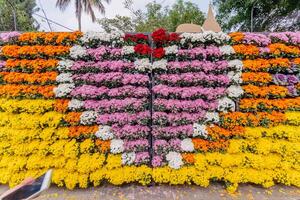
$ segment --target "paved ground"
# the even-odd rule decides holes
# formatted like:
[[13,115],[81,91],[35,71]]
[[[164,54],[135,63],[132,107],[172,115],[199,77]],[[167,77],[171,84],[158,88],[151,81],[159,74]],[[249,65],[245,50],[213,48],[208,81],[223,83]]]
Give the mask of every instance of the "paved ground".
[[[44,194],[40,196],[37,200],[110,200],[158,200],[162,199],[171,200],[228,200],[232,199],[235,200],[300,200],[300,188],[281,186],[275,186],[269,189],[264,189],[258,186],[250,185],[241,185],[235,194],[228,194],[222,184],[213,184],[207,188],[203,188],[195,186],[169,186],[165,185],[159,186],[146,187],[134,185],[130,185],[119,187],[108,185],[101,186],[101,187],[85,189],[78,189],[71,191],[62,188],[52,187]],[[1,193],[8,188],[5,186],[0,186],[0,191]]]

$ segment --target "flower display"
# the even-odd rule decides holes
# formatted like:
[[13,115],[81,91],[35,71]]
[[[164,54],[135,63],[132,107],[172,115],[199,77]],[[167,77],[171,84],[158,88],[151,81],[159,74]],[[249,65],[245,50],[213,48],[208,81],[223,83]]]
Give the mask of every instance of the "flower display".
[[14,186],[27,177],[38,177],[50,168],[54,169],[52,182],[60,186],[65,186],[69,189],[100,185],[103,181],[116,185],[134,182],[144,185],[152,183],[165,184],[194,184],[206,187],[212,181],[225,181],[229,192],[235,191],[240,183],[253,183],[268,187],[278,183],[300,187],[299,159],[300,145],[300,85],[299,81],[300,53],[300,32],[269,33],[265,34],[236,32],[228,34],[205,31],[201,33],[169,33],[163,29],[159,29],[148,35],[140,33],[133,34],[96,32],[42,33],[0,33],[1,52],[0,71],[0,183]]

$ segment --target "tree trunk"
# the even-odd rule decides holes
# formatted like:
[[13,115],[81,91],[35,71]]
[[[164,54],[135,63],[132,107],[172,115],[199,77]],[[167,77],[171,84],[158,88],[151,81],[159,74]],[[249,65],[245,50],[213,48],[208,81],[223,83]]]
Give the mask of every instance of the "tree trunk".
[[81,14],[81,10],[79,10],[78,19],[78,28],[80,32],[81,30],[81,16],[82,18]]

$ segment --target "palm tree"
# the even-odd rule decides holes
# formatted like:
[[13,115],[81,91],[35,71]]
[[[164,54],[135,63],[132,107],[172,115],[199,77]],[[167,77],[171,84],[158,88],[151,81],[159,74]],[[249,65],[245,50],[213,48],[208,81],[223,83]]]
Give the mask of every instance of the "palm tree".
[[[75,11],[77,19],[78,19],[78,27],[81,32],[81,21],[82,11],[83,11],[90,15],[92,19],[93,23],[96,19],[95,12],[94,13],[93,7],[97,8],[103,15],[105,12],[105,8],[103,4],[102,5],[102,0],[73,0],[75,1],[75,5],[76,11]],[[57,0],[56,5],[58,7],[63,11],[68,7],[72,0]],[[105,2],[110,3],[111,0],[104,0]]]

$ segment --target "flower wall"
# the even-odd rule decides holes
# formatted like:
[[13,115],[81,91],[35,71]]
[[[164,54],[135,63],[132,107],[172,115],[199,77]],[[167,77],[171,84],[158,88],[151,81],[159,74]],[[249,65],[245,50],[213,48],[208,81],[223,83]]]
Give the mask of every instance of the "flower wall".
[[167,33],[162,28],[149,35],[140,34],[102,33],[25,33],[21,34],[14,32],[1,34],[0,101],[0,183],[13,186],[29,176],[38,176],[50,168],[54,168],[53,183],[67,188],[96,186],[105,181],[117,185],[134,182],[145,185],[150,183],[185,184],[191,183],[206,187],[212,181],[224,181],[229,191],[234,191],[240,183],[255,183],[268,188],[276,183],[300,186],[300,86],[299,82],[300,54],[300,32],[292,32],[260,34],[238,32],[229,34],[208,32],[200,33]]

